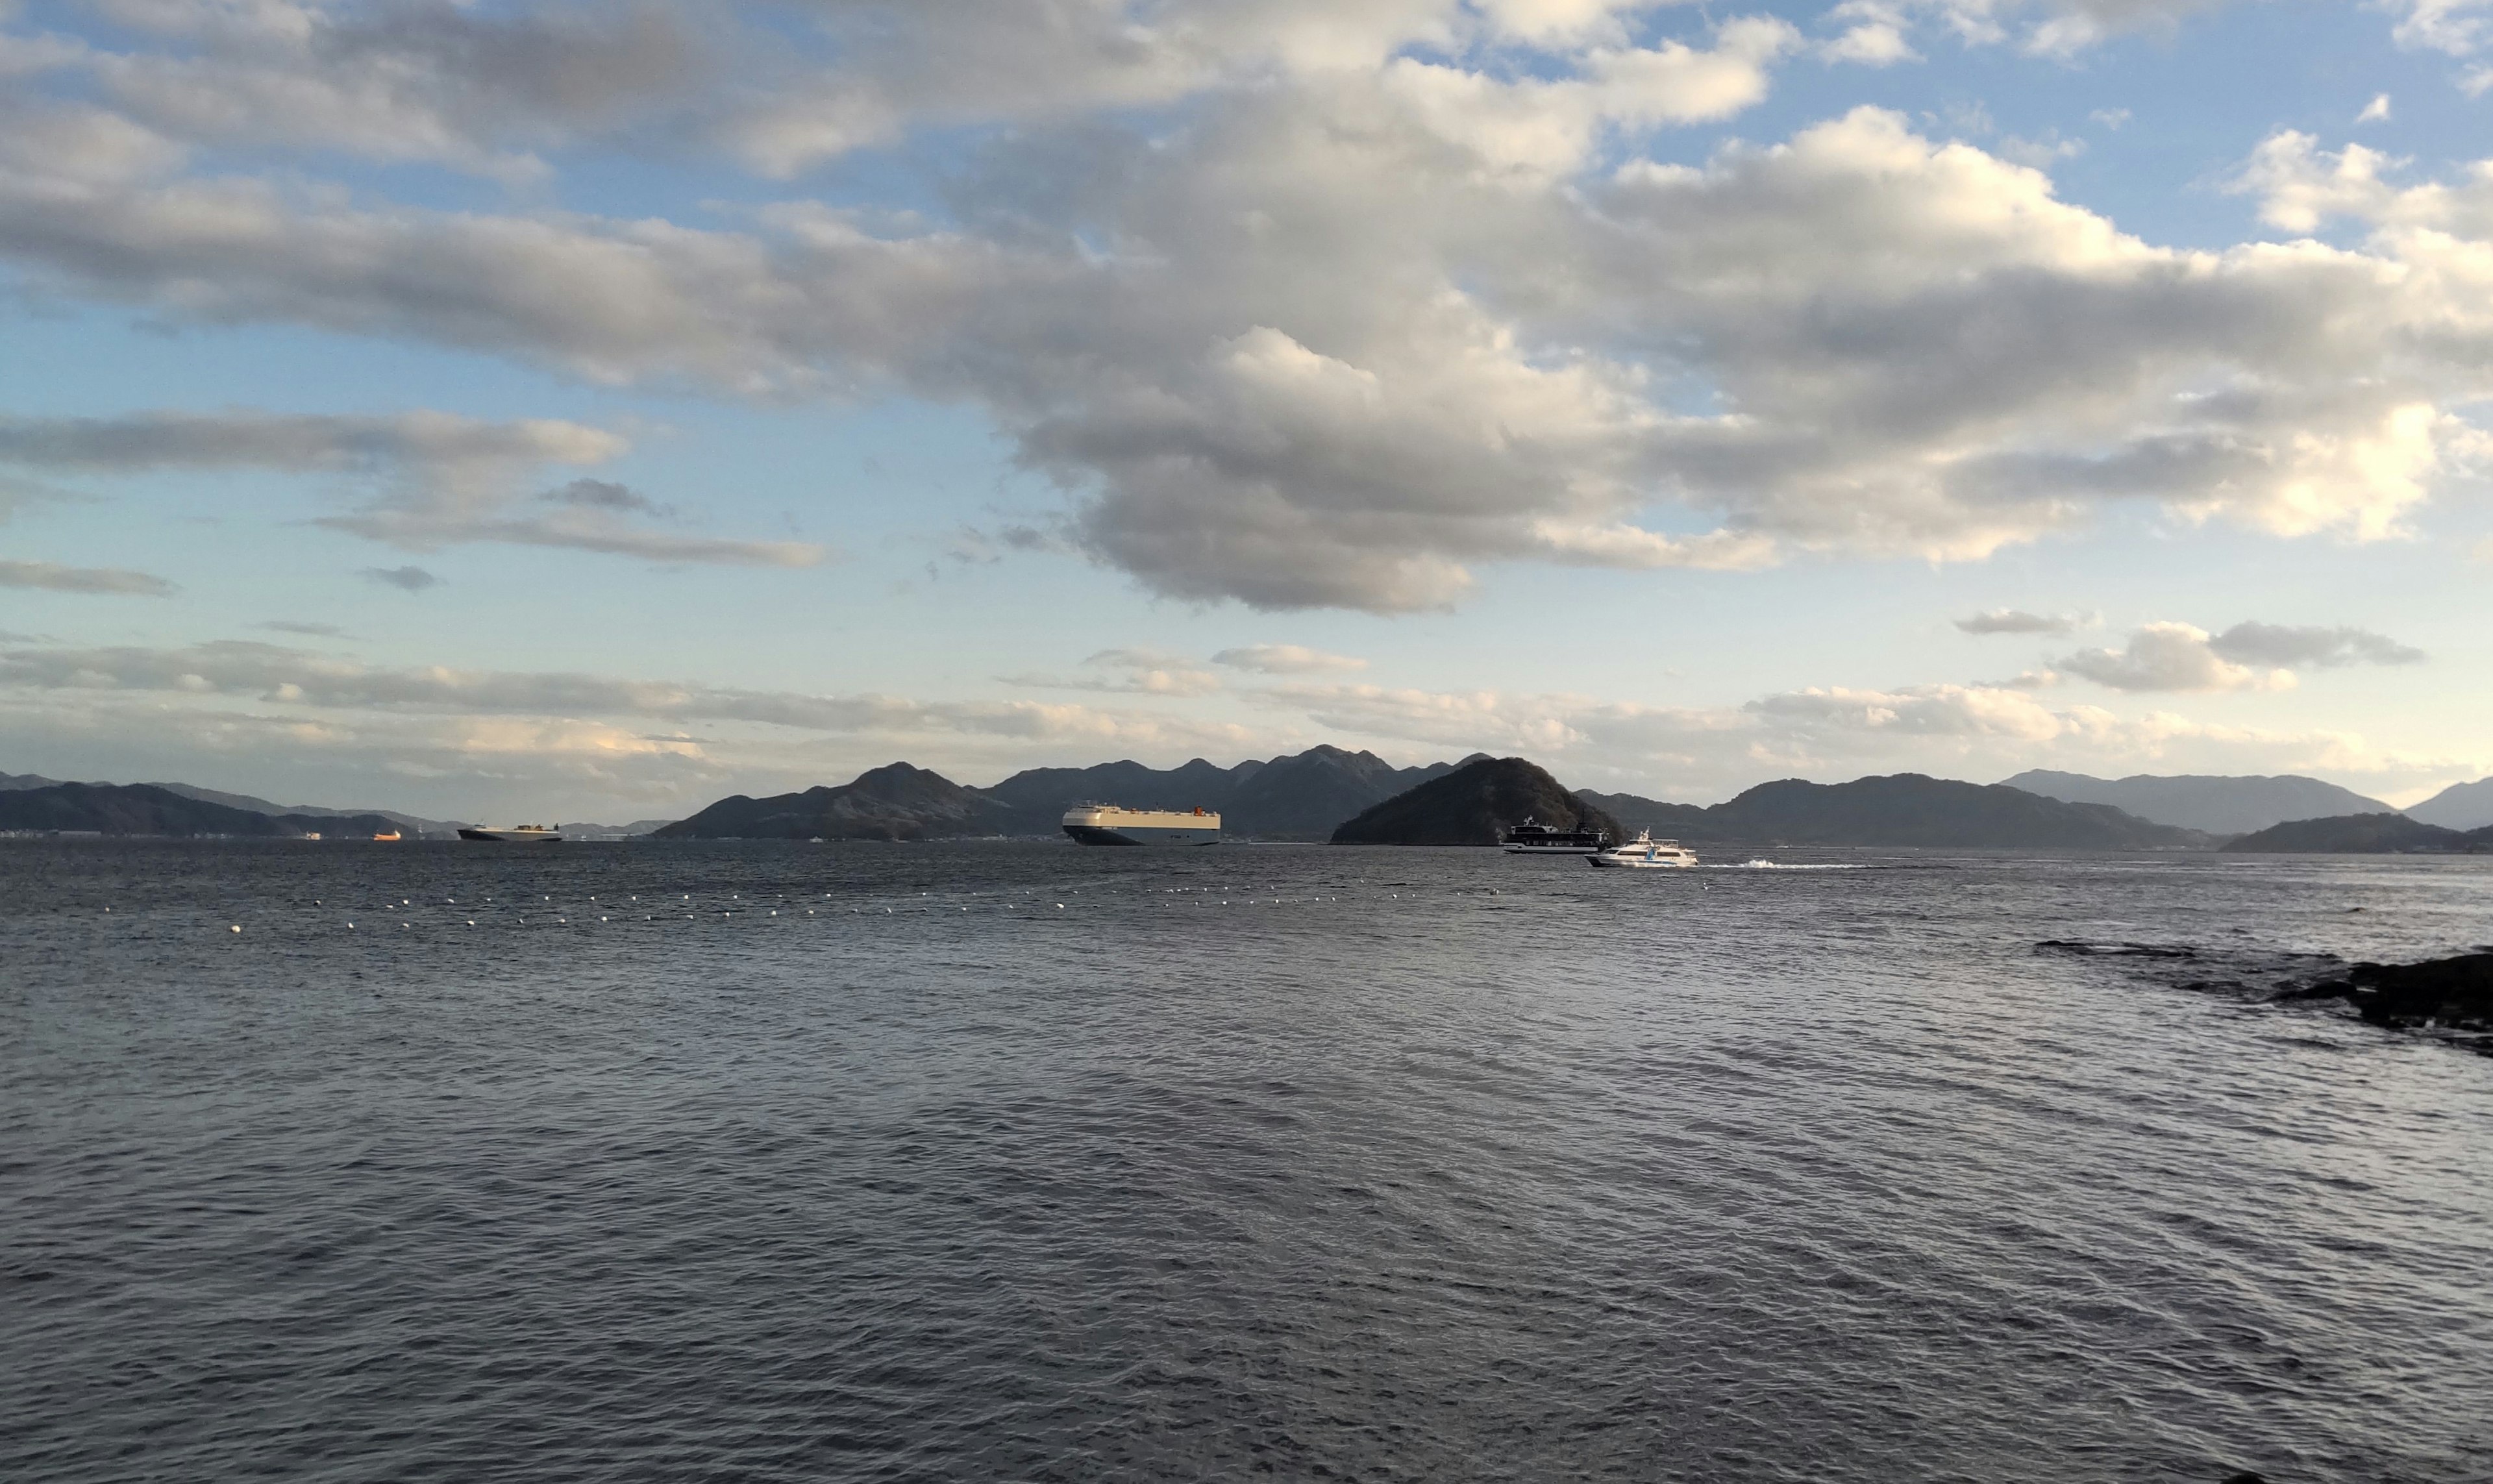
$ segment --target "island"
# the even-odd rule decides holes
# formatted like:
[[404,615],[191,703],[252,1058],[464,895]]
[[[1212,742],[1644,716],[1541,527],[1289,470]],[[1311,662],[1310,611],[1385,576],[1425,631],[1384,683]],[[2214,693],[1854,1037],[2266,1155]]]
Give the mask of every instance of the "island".
[[1336,829],[1331,838],[1335,845],[1496,846],[1507,829],[1527,819],[1566,829],[1591,829],[1606,832],[1614,843],[1624,838],[1618,821],[1604,810],[1570,792],[1544,769],[1521,757],[1492,758],[1483,757],[1367,809]]

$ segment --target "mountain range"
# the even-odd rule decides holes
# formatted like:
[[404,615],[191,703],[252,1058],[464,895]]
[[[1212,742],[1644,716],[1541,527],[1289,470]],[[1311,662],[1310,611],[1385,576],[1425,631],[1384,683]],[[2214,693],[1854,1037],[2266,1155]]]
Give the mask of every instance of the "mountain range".
[[2132,776],[2114,781],[2050,770],[2031,770],[2002,781],[2002,786],[2068,802],[2108,805],[2147,820],[2220,836],[2245,834],[2287,821],[2348,815],[2394,813],[2388,804],[2322,781],[2300,776]]
[[0,829],[173,837],[230,836],[250,838],[293,838],[335,834],[344,839],[403,832],[396,818],[378,814],[271,814],[197,799],[156,785],[124,786],[56,783],[0,790]]
[[1058,835],[1064,811],[1081,802],[1113,802],[1133,808],[1186,810],[1198,807],[1221,814],[1224,834],[1249,839],[1321,841],[1362,810],[1455,769],[1454,762],[1397,769],[1372,754],[1321,746],[1301,754],[1219,768],[1201,758],[1162,771],[1127,760],[1088,767],[1026,770],[985,789],[970,788],[902,761],[872,770],[846,785],[759,799],[736,794],[655,833],[664,838],[912,839],[996,835]]
[[1682,840],[1889,846],[2112,849],[2206,848],[2216,842],[2205,833],[2145,820],[2109,805],[2061,801],[2002,785],[1986,786],[1902,773],[1829,786],[1790,779],[1757,786],[1720,805],[1701,807],[1582,790],[1577,796],[1612,814],[1630,830],[1642,829]]

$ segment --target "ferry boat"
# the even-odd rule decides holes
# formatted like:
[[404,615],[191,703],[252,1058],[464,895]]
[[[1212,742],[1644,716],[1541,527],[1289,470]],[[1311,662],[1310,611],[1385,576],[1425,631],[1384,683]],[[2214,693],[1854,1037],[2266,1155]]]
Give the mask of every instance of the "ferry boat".
[[1590,855],[1587,864],[1597,868],[1651,869],[1693,868],[1697,864],[1697,854],[1674,840],[1654,841],[1647,830],[1643,830],[1633,842]]
[[1064,832],[1085,846],[1207,846],[1218,843],[1221,817],[1217,812],[1135,810],[1108,804],[1084,804],[1067,811],[1061,820]]
[[1563,828],[1543,824],[1528,816],[1524,821],[1508,830],[1502,840],[1503,848],[1509,853],[1525,854],[1592,856],[1607,848],[1612,844],[1607,831],[1585,828]]
[[562,839],[558,826],[524,824],[505,827],[461,827],[457,833],[463,841],[493,843],[559,843]]

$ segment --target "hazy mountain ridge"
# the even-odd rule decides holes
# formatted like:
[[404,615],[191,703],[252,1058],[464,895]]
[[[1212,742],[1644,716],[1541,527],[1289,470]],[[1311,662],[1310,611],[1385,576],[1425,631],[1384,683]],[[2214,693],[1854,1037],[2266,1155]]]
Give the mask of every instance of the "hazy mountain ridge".
[[250,838],[301,838],[317,834],[349,839],[401,831],[398,821],[384,815],[271,815],[197,799],[153,785],[123,786],[64,783],[40,787],[0,790],[0,829],[178,838],[227,836]]
[[2408,817],[2446,829],[2473,832],[2493,825],[2493,777],[2469,783],[2452,785],[2432,797],[2403,811]]
[[2209,835],[2142,819],[2107,805],[2068,802],[2012,787],[1903,774],[1869,777],[1832,786],[1788,779],[1757,786],[1720,805],[1702,808],[1620,794],[1579,794],[1617,815],[1631,829],[1644,828],[1691,842],[1708,841],[1964,848],[2171,849],[2210,847],[2215,842]]
[[1496,846],[1509,828],[1529,818],[1557,827],[1602,829],[1615,842],[1623,838],[1619,822],[1596,805],[1565,789],[1551,775],[1527,759],[1481,757],[1368,808],[1335,830],[1331,838],[1336,845],[1449,846]]
[[195,800],[279,817],[302,816],[342,818],[378,816],[396,822],[405,830],[444,837],[454,835],[464,821],[435,820],[387,809],[359,810],[309,805],[280,805],[257,797],[216,790],[179,783],[156,781],[146,785]]
[[2389,805],[2323,781],[2302,776],[2133,775],[2113,781],[2081,774],[2035,769],[2003,780],[2000,786],[2072,803],[2107,805],[2151,822],[2221,836],[2245,834],[2289,821],[2337,816],[2394,812]]

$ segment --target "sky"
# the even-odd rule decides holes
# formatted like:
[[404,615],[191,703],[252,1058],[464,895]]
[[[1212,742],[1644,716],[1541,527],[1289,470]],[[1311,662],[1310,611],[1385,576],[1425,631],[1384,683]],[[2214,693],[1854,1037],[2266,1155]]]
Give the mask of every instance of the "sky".
[[1482,751],[1531,756],[1571,785],[1704,804],[1763,781],[1910,770],[1989,782],[2019,771],[2308,773],[2402,805],[2493,769],[2493,0],[1897,0],[1699,5],[1613,0],[0,0],[0,773],[194,784],[303,802],[475,818],[671,818],[729,793],[800,789],[902,757],[976,786],[1028,766],[1269,757],[1329,741],[1410,764]]

